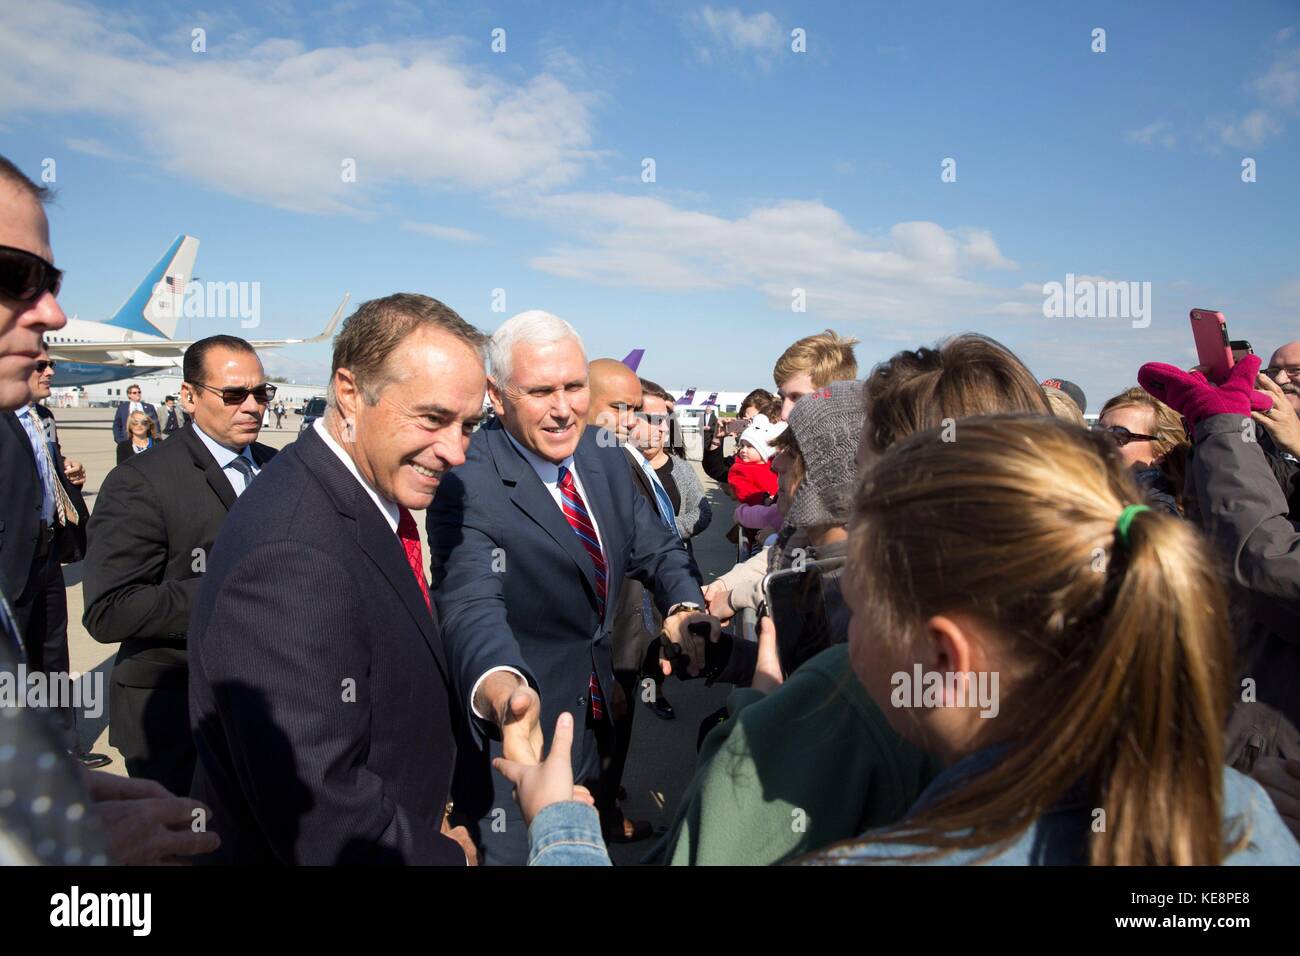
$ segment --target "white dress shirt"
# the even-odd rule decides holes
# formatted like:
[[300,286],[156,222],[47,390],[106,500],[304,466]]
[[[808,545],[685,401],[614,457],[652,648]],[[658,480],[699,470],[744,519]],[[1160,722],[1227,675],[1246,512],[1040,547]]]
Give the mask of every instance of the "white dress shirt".
[[30,403],[14,412],[19,421],[23,426],[32,447],[43,491],[42,519],[48,524],[53,524],[55,512],[55,504],[52,483],[58,477],[50,474],[45,454],[47,440],[43,424]]
[[237,452],[218,443],[205,433],[196,423],[193,430],[212,455],[230,483],[237,497],[246,490],[245,477],[237,470],[228,466],[238,457],[244,458],[251,466],[254,477],[260,473],[260,468],[255,461],[248,446]]
[[[559,467],[566,467],[572,474],[575,486],[583,501],[588,503],[588,518],[597,536],[602,552],[604,547],[596,517],[585,492],[578,469],[572,454],[559,464],[546,460],[521,444],[503,427],[506,437],[533,469],[563,515],[559,482]],[[487,719],[474,704],[477,691],[484,680],[494,672],[507,671],[519,677],[522,682],[528,683],[523,674],[513,667],[502,665],[487,669],[475,682],[469,696],[469,705],[473,714],[481,719]]]
[[313,430],[319,435],[326,445],[340,460],[362,486],[388,523],[394,534],[396,534],[400,518],[399,506],[383,497],[375,489],[360,473],[353,459],[335,440],[325,426],[325,420],[323,416],[312,423]]
[[603,540],[597,520],[585,491],[580,473],[572,454],[558,464],[547,460],[525,447],[506,431],[506,435],[512,444],[532,467],[563,515],[561,495],[559,487],[559,467],[567,468],[573,476],[575,486],[579,494],[587,505],[588,518],[596,532],[598,542],[604,552]]

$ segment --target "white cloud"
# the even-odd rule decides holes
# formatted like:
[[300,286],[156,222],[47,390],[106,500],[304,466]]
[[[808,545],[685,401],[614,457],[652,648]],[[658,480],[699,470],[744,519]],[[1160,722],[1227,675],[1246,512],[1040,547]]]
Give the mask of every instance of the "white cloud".
[[404,221],[401,225],[401,229],[435,238],[464,243],[475,243],[484,241],[484,237],[471,231],[455,227],[442,226],[436,224],[411,221]]
[[[396,184],[491,191],[516,188],[552,188],[572,180],[591,161],[591,97],[572,90],[548,72],[514,83],[457,61],[452,43],[402,42],[306,50],[293,40],[271,39],[249,49],[191,55],[188,47],[166,56],[118,27],[110,15],[88,7],[55,2],[0,5],[0,114],[86,113],[115,125],[127,140],[121,147],[172,172],[227,193],[293,210],[316,212],[356,212],[371,208],[382,189]],[[343,182],[343,160],[356,160],[356,182]]]
[[1267,104],[1280,108],[1293,108],[1300,105],[1300,46],[1274,60],[1265,74],[1254,81],[1252,88]]
[[[1214,118],[1207,122],[1207,127],[1218,145],[1239,149],[1250,149],[1258,147],[1283,131],[1285,119],[1300,113],[1300,46],[1277,53],[1265,72],[1250,83],[1249,88],[1262,103],[1237,120]],[[1275,38],[1280,41],[1290,38],[1285,29]]]
[[1235,122],[1210,120],[1210,128],[1224,145],[1235,148],[1250,149],[1258,147],[1269,138],[1281,131],[1281,126],[1265,110],[1254,110]]
[[566,234],[558,246],[530,260],[530,266],[551,274],[611,286],[673,292],[750,288],[766,296],[772,308],[790,310],[794,288],[806,290],[809,311],[820,311],[837,319],[943,318],[946,306],[985,311],[1006,298],[1009,290],[983,285],[971,277],[982,269],[1015,270],[986,230],[962,227],[947,229],[933,222],[901,222],[883,234],[867,235],[854,230],[839,212],[818,201],[786,200],[762,206],[734,219],[684,208],[659,199],[607,193],[568,193],[537,198],[528,211]]
[[763,12],[747,15],[735,8],[722,9],[706,6],[690,14],[689,20],[706,44],[697,48],[697,53],[703,62],[712,63],[715,48],[719,47],[732,54],[757,55],[761,66],[767,68],[772,57],[784,46],[785,36],[777,20],[771,13]]
[[1177,143],[1171,126],[1165,119],[1148,124],[1140,129],[1131,131],[1125,134],[1126,141],[1138,143],[1145,146],[1152,146],[1158,144],[1168,149],[1172,149]]
[[125,160],[129,158],[125,153],[93,137],[70,137],[65,140],[65,145],[76,152],[117,161]]

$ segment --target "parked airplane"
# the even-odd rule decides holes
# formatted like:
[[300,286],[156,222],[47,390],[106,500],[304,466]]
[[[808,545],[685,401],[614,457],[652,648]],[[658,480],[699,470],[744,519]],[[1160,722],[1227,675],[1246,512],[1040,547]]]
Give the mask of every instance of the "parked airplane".
[[[172,339],[184,308],[186,286],[192,279],[200,240],[181,234],[176,239],[114,315],[102,323],[71,318],[62,330],[45,336],[48,352],[57,363],[52,386],[63,387],[110,382],[180,366],[184,351],[193,341]],[[249,340],[252,347],[260,349],[326,341],[331,338],[350,297],[347,293],[319,335],[303,339]]]
[[[685,406],[692,406],[696,389],[695,387],[691,387],[682,394],[681,398],[677,400],[676,404],[678,407]],[[716,406],[719,393],[714,391],[695,408],[703,408],[709,406]]]

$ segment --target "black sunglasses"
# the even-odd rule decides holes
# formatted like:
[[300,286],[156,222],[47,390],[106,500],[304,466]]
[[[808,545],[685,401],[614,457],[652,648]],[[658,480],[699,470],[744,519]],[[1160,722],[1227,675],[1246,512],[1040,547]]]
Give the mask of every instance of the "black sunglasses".
[[1121,448],[1134,441],[1158,441],[1158,436],[1147,435],[1133,432],[1123,426],[1116,425],[1106,426],[1099,424],[1093,424],[1093,431],[1107,432]]
[[37,373],[42,373],[48,369],[53,370],[56,368],[56,362],[53,360],[38,360],[35,364],[35,366]]
[[47,291],[56,297],[60,289],[63,272],[41,257],[22,249],[0,245],[0,294],[10,299],[25,303],[35,302]]
[[198,383],[188,383],[193,386],[220,394],[225,405],[242,405],[251,394],[258,404],[265,405],[276,396],[277,389],[275,385],[267,383],[251,388],[235,387],[217,388]]

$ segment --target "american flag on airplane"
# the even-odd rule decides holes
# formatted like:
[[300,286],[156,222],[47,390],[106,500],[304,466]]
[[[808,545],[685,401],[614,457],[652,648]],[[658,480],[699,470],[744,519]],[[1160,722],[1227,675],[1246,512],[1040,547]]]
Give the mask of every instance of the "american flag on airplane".
[[186,286],[185,275],[172,276],[168,275],[165,279],[166,285],[169,291],[174,294],[184,294]]

